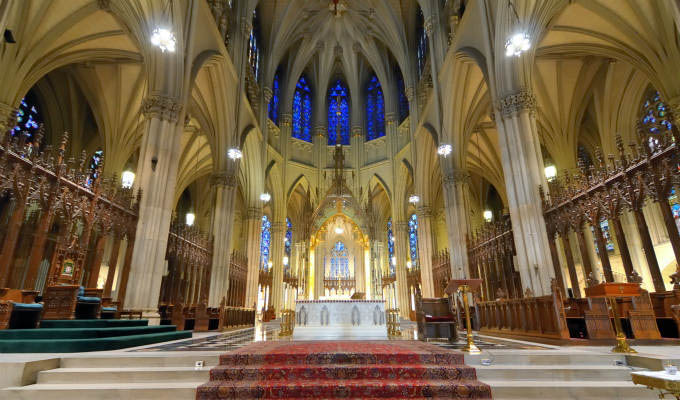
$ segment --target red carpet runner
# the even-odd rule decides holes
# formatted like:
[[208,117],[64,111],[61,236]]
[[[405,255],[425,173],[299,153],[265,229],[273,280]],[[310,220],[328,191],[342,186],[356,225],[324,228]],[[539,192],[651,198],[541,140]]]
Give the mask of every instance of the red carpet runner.
[[198,387],[196,400],[227,399],[340,399],[419,399],[426,398],[449,399],[492,399],[489,386],[476,380],[475,368],[464,365],[463,354],[422,342],[412,341],[377,341],[369,342],[347,341],[273,342],[253,343],[220,356],[220,365],[210,371],[210,382]]

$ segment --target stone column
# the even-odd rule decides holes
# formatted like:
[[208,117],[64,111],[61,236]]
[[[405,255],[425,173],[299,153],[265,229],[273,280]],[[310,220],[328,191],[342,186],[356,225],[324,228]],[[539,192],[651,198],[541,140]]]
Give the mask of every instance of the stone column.
[[245,221],[246,229],[247,250],[246,248],[248,269],[247,268],[246,288],[245,307],[250,308],[256,306],[258,297],[259,263],[260,265],[260,245],[262,217],[262,210],[258,207],[249,207],[247,213]]
[[[470,179],[469,173],[465,170],[457,170],[446,167],[447,170],[443,178],[444,198],[444,210],[448,236],[448,243],[451,260],[451,276],[455,279],[461,279],[470,278],[471,276],[468,264],[466,239],[468,223],[465,202],[465,191]],[[448,165],[448,160],[443,157],[441,165]]]
[[237,181],[234,173],[226,172],[212,174],[211,183],[214,190],[215,201],[212,225],[212,230],[214,242],[211,278],[210,277],[209,307],[217,307],[224,296],[226,296],[229,290],[229,273],[231,248],[234,214],[234,206]]
[[[395,243],[394,241],[394,252],[396,260],[396,264],[395,268],[396,272],[397,292],[397,301],[401,316],[408,319],[409,317],[409,298],[406,263],[409,246],[408,233],[408,223],[403,221],[393,222]],[[388,259],[388,263],[392,263],[392,259]]]
[[125,302],[127,308],[142,310],[147,316],[158,317],[157,309],[161,280],[164,273],[167,242],[171,220],[180,152],[179,139],[181,135],[182,124],[178,122],[181,115],[182,106],[176,98],[154,92],[142,101],[142,111],[146,119],[146,131],[142,142],[137,170],[139,188],[143,190],[139,212],[139,221],[137,226],[128,287]]
[[425,205],[417,208],[418,222],[418,261],[421,272],[421,286],[422,296],[427,298],[434,297],[434,288],[432,270],[432,257],[433,253],[432,236],[432,212],[429,206]]
[[506,187],[517,257],[517,266],[520,273],[523,289],[531,288],[536,296],[550,294],[550,282],[553,276],[553,270],[542,207],[542,202],[538,192],[539,185],[547,187],[544,175],[544,170],[535,116],[536,102],[532,93],[527,89],[523,89],[518,92],[506,95],[499,100],[500,117],[496,117]]
[[278,221],[271,224],[271,255],[270,259],[273,264],[273,271],[271,297],[271,303],[275,311],[277,316],[280,315],[283,303],[283,267],[284,245],[284,238],[286,227],[285,222]]
[[0,132],[3,136],[9,129],[14,128],[14,120],[10,122],[10,117],[13,115],[14,109],[13,107],[0,101]]

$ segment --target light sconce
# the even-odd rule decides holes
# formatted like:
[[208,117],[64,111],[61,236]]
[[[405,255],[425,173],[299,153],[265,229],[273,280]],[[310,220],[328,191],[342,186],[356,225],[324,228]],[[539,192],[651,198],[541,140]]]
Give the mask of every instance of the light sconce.
[[408,269],[411,269],[412,267],[412,263],[409,259],[409,261],[407,261],[406,265]]
[[553,165],[548,165],[550,166],[546,166],[544,170],[545,176],[548,181],[550,181],[554,180],[557,174],[557,171],[555,166]]
[[391,260],[392,265],[395,266],[396,266],[396,257],[393,256]]
[[414,205],[420,201],[420,200],[419,196],[414,194],[409,197],[409,202],[413,204]]
[[483,217],[486,222],[491,222],[493,218],[493,214],[491,210],[485,210],[483,213]]
[[506,56],[509,57],[514,56],[519,57],[525,51],[530,50],[531,44],[530,37],[525,33],[518,33],[511,36],[506,42],[505,46],[506,52]]
[[159,47],[163,53],[164,52],[167,51],[172,53],[175,52],[176,44],[176,39],[172,31],[168,29],[158,27],[153,30],[151,37],[151,43],[155,46]]
[[283,265],[286,265],[287,266],[289,262],[289,258],[286,256],[284,256],[283,259]]
[[269,193],[265,192],[260,195],[260,200],[266,203],[270,201],[271,199],[271,195]]
[[134,182],[135,177],[135,173],[131,171],[128,170],[123,172],[121,177],[122,187],[128,189],[132,187]]

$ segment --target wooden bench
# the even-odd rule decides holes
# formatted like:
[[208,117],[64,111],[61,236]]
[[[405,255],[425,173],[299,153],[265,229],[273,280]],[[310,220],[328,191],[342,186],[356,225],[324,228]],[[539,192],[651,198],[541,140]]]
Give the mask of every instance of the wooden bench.
[[448,298],[422,298],[418,289],[416,292],[416,317],[419,336],[421,340],[445,338],[451,341],[455,340],[457,336],[455,318],[451,311]]

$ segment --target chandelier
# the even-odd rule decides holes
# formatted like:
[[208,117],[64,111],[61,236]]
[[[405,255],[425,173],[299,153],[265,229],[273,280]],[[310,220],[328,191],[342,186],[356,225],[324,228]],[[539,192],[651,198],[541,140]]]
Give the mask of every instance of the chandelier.
[[173,33],[169,30],[164,28],[156,27],[152,33],[151,38],[151,43],[155,46],[159,47],[163,53],[164,52],[167,51],[172,53],[175,52],[176,44],[176,39]]

